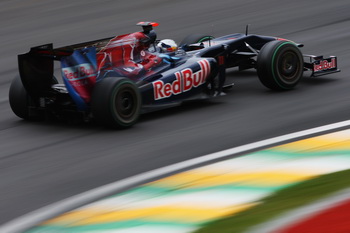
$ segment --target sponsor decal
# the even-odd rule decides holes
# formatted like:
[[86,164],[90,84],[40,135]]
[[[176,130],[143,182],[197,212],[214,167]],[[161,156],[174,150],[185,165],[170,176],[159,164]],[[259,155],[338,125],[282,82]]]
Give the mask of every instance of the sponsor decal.
[[313,71],[315,72],[327,70],[333,69],[337,68],[336,59],[337,58],[331,58],[323,60],[322,60],[316,63],[314,63],[313,67]]
[[89,78],[95,76],[95,72],[94,69],[91,64],[87,63],[83,63],[85,64],[80,64],[75,66],[64,68],[62,68],[62,71],[66,78],[70,81],[75,81]]
[[153,87],[154,91],[154,99],[157,100],[170,97],[176,95],[189,91],[193,88],[195,88],[205,83],[206,80],[210,73],[210,64],[208,60],[204,59],[197,62],[200,66],[200,68],[197,72],[193,72],[193,70],[189,68],[180,71],[175,73],[175,80],[171,83],[165,83],[161,80],[156,81],[152,82]]
[[94,47],[79,50],[75,50],[71,56],[61,57],[61,67],[62,77],[69,94],[77,105],[78,110],[87,110],[88,108],[87,102],[88,103],[90,102],[91,94],[92,89],[96,82],[96,51]]

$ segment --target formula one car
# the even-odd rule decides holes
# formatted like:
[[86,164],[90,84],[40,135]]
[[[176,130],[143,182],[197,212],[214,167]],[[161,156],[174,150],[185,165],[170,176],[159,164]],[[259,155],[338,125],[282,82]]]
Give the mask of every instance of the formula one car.
[[[107,126],[117,128],[126,128],[135,124],[140,114],[181,104],[186,101],[217,97],[226,89],[225,72],[227,68],[236,67],[240,70],[253,68],[257,70],[258,78],[264,86],[273,90],[286,90],[294,88],[302,77],[305,70],[311,71],[311,76],[318,76],[341,71],[337,67],[337,59],[334,55],[326,59],[321,56],[303,55],[298,48],[304,46],[285,39],[268,36],[236,33],[216,38],[212,36],[195,34],[185,37],[176,51],[162,51],[157,46],[156,32],[152,29],[159,24],[152,22],[139,22],[143,29],[139,32],[77,44],[54,49],[52,43],[31,48],[29,52],[18,56],[19,74],[12,82],[9,93],[9,99],[12,110],[19,117],[25,119],[33,119],[53,117],[57,119],[68,119],[76,116],[87,121],[93,120]],[[54,61],[60,61],[61,67],[61,84],[54,75]]]

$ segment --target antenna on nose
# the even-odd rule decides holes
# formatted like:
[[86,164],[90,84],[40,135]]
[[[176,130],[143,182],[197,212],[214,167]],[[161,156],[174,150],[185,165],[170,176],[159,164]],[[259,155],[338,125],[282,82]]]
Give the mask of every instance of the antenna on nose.
[[248,35],[249,25],[251,24],[247,24],[246,26],[246,30],[245,35],[247,36]]

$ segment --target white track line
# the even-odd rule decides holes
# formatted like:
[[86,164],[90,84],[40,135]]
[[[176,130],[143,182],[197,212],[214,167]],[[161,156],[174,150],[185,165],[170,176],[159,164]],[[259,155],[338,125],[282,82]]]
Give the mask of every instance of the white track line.
[[118,181],[90,190],[44,207],[24,215],[0,226],[0,232],[5,233],[20,233],[44,221],[52,218],[63,213],[90,203],[102,198],[109,196],[127,189],[150,181],[160,177],[205,163],[237,154],[242,153],[283,142],[328,131],[350,126],[350,120],[336,123],[314,128],[298,132],[276,137],[260,141],[229,149],[206,155],[160,168],[143,173]]

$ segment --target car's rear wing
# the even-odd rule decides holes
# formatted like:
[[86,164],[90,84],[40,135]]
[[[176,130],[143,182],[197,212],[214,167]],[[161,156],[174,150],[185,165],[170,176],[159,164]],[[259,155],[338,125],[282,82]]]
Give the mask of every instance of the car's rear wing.
[[70,53],[65,51],[58,51],[54,50],[52,44],[48,44],[39,46],[35,47],[32,47],[28,53],[18,55],[18,61],[19,73],[23,84],[26,90],[32,98],[38,97],[44,95],[51,88],[53,76],[54,64],[54,59],[59,59],[59,57],[64,55],[69,56]]
[[109,37],[101,39],[77,44],[75,44],[58,48],[53,48],[53,43],[37,46],[31,48],[29,52],[22,54],[18,55],[18,61],[19,73],[23,84],[28,93],[33,97],[37,97],[45,95],[51,88],[53,81],[54,64],[54,60],[61,61],[62,58],[71,56],[75,51],[84,48],[90,47],[94,47],[98,49],[104,46],[108,41],[115,37]]
[[38,56],[48,57],[54,60],[60,60],[62,57],[69,56],[77,49],[80,49],[93,46],[97,48],[103,47],[109,41],[115,37],[107,37],[109,38],[105,38],[86,42],[70,45],[54,49],[52,43],[48,44],[40,45],[41,46],[32,47],[28,53],[26,53],[27,55]]
[[303,56],[309,58],[309,62],[304,62],[304,69],[312,71],[311,76],[311,77],[315,77],[329,74],[333,73],[340,72],[340,69],[338,69],[337,62],[337,57],[335,56],[331,56],[327,58],[322,57],[324,56],[305,55]]
[[20,56],[24,55],[31,56],[32,58],[40,56],[45,57],[51,58],[53,60],[58,60],[62,57],[66,56],[70,56],[73,52],[74,50],[73,48],[69,46],[55,49],[53,49],[53,44],[47,44],[39,46],[33,47],[32,47],[29,52],[21,55],[18,56]]

